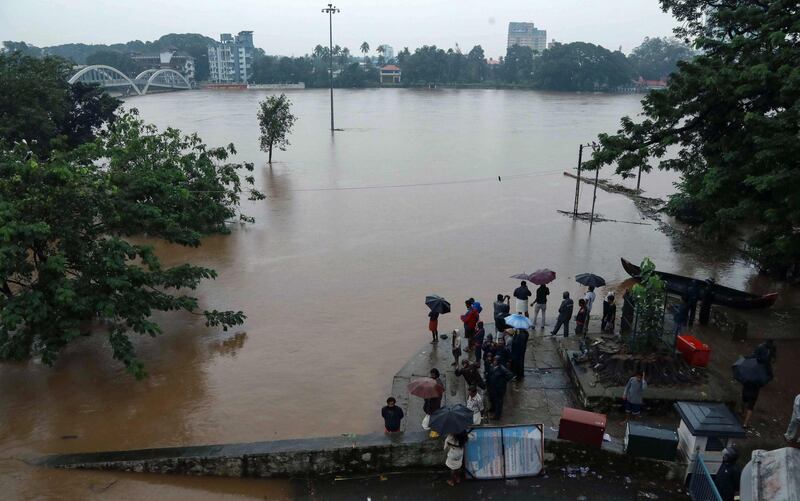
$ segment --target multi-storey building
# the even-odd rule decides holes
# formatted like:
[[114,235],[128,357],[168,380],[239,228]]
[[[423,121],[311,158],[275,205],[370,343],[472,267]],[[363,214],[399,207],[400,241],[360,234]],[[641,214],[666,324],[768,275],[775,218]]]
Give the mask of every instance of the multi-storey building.
[[533,23],[519,22],[510,22],[508,29],[508,42],[507,47],[511,47],[517,45],[530,47],[533,51],[540,54],[547,48],[547,35],[546,30],[537,29]]
[[226,33],[220,34],[220,42],[208,46],[209,72],[209,78],[212,82],[221,83],[247,83],[250,79],[252,74],[253,56],[254,48],[252,31],[241,31],[236,36]]
[[393,47],[389,45],[385,44],[378,46],[382,49],[384,58],[386,61],[390,61],[394,59],[395,56]]
[[195,76],[195,59],[187,53],[173,49],[163,50],[157,54],[132,54],[131,57],[142,65],[152,69],[161,68],[170,68],[180,72],[189,80],[194,80]]

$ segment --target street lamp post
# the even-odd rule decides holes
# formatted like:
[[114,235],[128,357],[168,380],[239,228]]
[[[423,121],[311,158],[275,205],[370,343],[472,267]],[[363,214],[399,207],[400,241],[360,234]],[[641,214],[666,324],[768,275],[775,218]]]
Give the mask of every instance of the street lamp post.
[[329,67],[330,89],[331,124],[331,132],[335,131],[334,124],[334,113],[333,90],[333,74],[332,31],[332,15],[341,11],[333,5],[329,3],[327,8],[322,9],[322,13],[327,13],[329,16]]

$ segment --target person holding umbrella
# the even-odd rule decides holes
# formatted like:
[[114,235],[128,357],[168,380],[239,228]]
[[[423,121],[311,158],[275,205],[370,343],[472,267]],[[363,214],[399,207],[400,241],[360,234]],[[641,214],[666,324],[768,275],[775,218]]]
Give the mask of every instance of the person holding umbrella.
[[464,449],[468,438],[468,434],[465,430],[459,433],[452,433],[447,435],[444,444],[444,449],[446,453],[446,465],[451,471],[451,477],[447,482],[449,486],[454,486],[464,478],[464,470],[463,465]]
[[504,320],[510,313],[510,296],[501,294],[497,294],[497,298],[493,305],[493,309],[496,331],[501,332],[507,328]]
[[550,293],[549,289],[545,284],[541,284],[536,290],[536,294],[534,302],[530,304],[534,307],[534,318],[532,322],[532,326],[535,330],[539,314],[541,311],[541,329],[544,329],[545,325],[545,320],[547,297]]
[[450,313],[451,309],[449,302],[442,297],[437,295],[431,295],[426,297],[425,303],[429,307],[430,311],[428,315],[429,319],[428,327],[432,335],[432,339],[431,343],[433,344],[437,343],[439,339],[438,330],[438,318],[440,314]]
[[514,290],[513,294],[516,299],[516,309],[515,313],[529,317],[528,310],[528,301],[532,294],[528,288],[525,280],[523,280],[518,288]]
[[441,400],[445,389],[440,377],[439,371],[435,368],[430,371],[430,377],[423,377],[410,382],[407,387],[410,394],[424,399],[423,410],[426,416],[423,420],[422,425],[424,429],[429,429],[428,423],[431,414],[441,407]]

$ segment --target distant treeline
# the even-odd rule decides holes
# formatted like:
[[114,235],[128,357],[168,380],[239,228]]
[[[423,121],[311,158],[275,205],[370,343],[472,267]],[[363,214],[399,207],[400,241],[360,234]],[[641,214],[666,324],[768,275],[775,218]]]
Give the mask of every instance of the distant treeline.
[[[666,79],[677,67],[677,62],[694,57],[692,49],[678,40],[665,38],[647,38],[628,55],[586,42],[556,43],[538,55],[528,47],[516,46],[508,48],[505,56],[496,61],[487,60],[483,48],[478,44],[465,54],[458,48],[445,50],[434,46],[423,46],[411,52],[407,46],[392,59],[386,59],[381,51],[376,59],[368,57],[369,45],[365,42],[359,47],[364,57],[353,55],[349,48],[333,47],[334,85],[338,87],[365,87],[378,85],[378,68],[387,63],[397,64],[402,69],[402,85],[412,86],[451,85],[478,86],[508,86],[567,91],[612,90],[627,86],[640,77],[646,80]],[[131,75],[143,69],[130,56],[131,52],[149,53],[172,47],[185,51],[196,58],[196,79],[202,81],[208,78],[207,46],[214,40],[197,34],[169,34],[153,42],[137,41],[107,46],[99,45],[70,44],[39,49],[21,42],[3,42],[7,50],[17,50],[33,55],[52,54],[70,59],[79,64],[109,64]],[[318,44],[311,53],[298,57],[271,56],[256,48],[251,83],[287,83],[304,82],[308,88],[329,86],[329,49]]]

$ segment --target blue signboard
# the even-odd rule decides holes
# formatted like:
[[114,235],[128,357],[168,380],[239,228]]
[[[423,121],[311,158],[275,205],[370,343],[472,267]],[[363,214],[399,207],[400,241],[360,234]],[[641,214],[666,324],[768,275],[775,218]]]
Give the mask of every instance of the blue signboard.
[[481,427],[475,428],[470,431],[465,450],[465,469],[474,479],[492,479],[521,477],[538,475],[543,469],[543,436],[542,425],[519,425],[506,427]]
[[505,478],[532,476],[538,475],[543,470],[543,434],[540,426],[534,425],[522,425],[502,428],[504,455]]
[[495,427],[487,427],[470,430],[465,450],[465,469],[474,479],[494,479],[503,478],[504,472],[504,462],[502,436],[502,429]]

